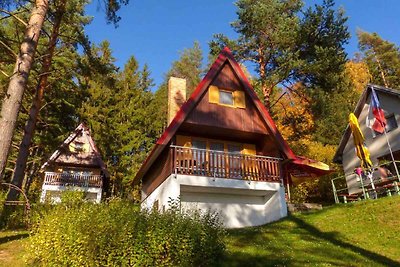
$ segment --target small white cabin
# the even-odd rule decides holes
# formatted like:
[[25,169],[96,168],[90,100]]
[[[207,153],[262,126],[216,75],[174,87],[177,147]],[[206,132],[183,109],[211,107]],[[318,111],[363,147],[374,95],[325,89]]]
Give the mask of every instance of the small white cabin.
[[41,203],[48,199],[56,203],[61,201],[60,197],[62,192],[69,190],[76,190],[85,192],[86,199],[99,203],[102,198],[103,190],[108,180],[108,173],[100,154],[92,138],[88,127],[81,123],[52,155],[46,163],[41,167],[44,172],[44,181],[42,186]]

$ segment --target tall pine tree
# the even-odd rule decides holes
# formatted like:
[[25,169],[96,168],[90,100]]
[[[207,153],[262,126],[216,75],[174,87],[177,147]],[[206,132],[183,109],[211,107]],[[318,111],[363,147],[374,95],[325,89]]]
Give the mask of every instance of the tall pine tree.
[[383,39],[376,33],[370,33],[359,31],[357,33],[359,43],[359,47],[363,55],[363,59],[367,64],[373,83],[393,88],[400,89],[400,49],[395,44]]

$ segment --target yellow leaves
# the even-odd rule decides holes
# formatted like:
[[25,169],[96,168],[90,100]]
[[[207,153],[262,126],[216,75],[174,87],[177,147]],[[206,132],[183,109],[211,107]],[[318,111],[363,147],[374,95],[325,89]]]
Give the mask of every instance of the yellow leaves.
[[286,94],[280,99],[274,107],[275,119],[278,128],[283,136],[295,153],[326,163],[330,164],[335,153],[336,146],[332,145],[326,145],[312,140],[312,134],[316,123],[313,116],[310,105],[310,100],[304,93],[305,88],[298,84],[289,89],[285,90]]
[[313,159],[326,163],[330,164],[336,151],[336,145],[325,145],[319,142],[314,141],[310,140],[305,140],[301,143],[303,143],[303,145],[307,147],[307,154],[306,156]]
[[371,80],[371,76],[369,72],[368,67],[366,63],[362,61],[359,62],[355,61],[348,61],[345,65],[345,74],[352,86],[354,91],[358,93],[360,93],[364,90],[366,86]]
[[290,89],[285,89],[284,94],[274,106],[275,119],[278,128],[285,139],[290,143],[304,138],[309,139],[314,125],[314,119],[311,111],[309,98],[304,93],[304,89],[301,85],[297,84]]

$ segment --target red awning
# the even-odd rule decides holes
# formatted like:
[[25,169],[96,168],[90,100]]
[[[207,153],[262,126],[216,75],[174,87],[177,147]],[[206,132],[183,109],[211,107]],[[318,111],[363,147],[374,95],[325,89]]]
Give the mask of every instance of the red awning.
[[316,178],[328,174],[335,172],[335,170],[330,169],[329,165],[315,160],[300,156],[296,156],[295,160],[287,160],[284,164],[284,168],[289,175],[299,179],[304,178],[302,179],[311,178]]

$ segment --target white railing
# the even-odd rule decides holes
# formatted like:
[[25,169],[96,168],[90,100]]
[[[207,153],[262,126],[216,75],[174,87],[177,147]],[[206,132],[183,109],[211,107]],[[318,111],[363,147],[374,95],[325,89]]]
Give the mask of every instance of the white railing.
[[88,175],[74,174],[70,174],[51,172],[45,172],[45,176],[44,183],[46,185],[71,186],[84,187],[102,187],[102,176],[100,175]]
[[[361,174],[356,174],[356,172],[350,172],[340,176],[331,179],[331,184],[335,202],[340,203],[341,197],[345,203],[356,200],[363,199],[378,198],[379,195],[391,195],[392,193],[400,194],[400,176],[398,172],[400,168],[400,161],[390,161],[371,168],[367,170],[363,170]],[[351,180],[356,180],[357,182],[352,188],[355,193],[350,194],[346,182]]]

